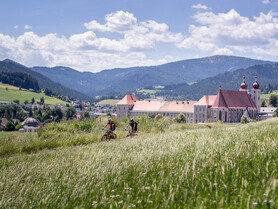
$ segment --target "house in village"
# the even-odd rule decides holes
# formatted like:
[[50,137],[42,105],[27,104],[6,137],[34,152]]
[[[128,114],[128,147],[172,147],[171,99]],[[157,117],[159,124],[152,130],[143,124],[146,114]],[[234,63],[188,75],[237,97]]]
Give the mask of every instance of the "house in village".
[[23,129],[22,127],[19,131],[20,133],[29,132],[37,132],[37,131],[39,128],[39,124],[37,120],[31,117],[29,117],[25,119],[22,123]]
[[161,114],[165,117],[169,117],[171,118],[176,117],[179,113],[183,113],[185,116],[188,123],[200,123],[215,122],[220,120],[226,123],[239,123],[244,115],[251,120],[257,119],[260,108],[260,97],[261,93],[256,75],[256,77],[250,96],[245,81],[245,77],[243,77],[243,83],[242,83],[239,91],[228,90],[224,90],[219,87],[218,95],[205,95],[198,101],[153,101],[149,100],[145,101],[140,101],[133,95],[126,95],[122,100],[117,103],[117,118],[130,117],[136,117],[141,115],[148,116],[148,114],[155,114],[153,115]]

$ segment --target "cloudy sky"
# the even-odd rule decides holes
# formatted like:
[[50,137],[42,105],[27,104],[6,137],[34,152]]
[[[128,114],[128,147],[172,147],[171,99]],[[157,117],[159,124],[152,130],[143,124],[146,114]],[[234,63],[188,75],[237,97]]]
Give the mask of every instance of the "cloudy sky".
[[232,0],[49,0],[45,1],[31,0],[10,0],[1,2],[0,13],[0,60],[9,58],[27,66],[68,66],[80,71],[88,71],[95,72],[105,69],[120,67],[155,65],[184,59],[195,58],[219,54],[240,56],[278,61],[278,0],[244,0],[240,1]]

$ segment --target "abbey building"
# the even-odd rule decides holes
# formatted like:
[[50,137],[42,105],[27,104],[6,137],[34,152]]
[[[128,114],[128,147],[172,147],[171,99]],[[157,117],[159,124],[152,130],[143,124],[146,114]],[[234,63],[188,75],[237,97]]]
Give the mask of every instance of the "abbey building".
[[153,115],[161,114],[165,117],[173,118],[182,113],[184,114],[188,123],[202,123],[215,122],[220,120],[226,123],[239,123],[244,116],[252,120],[257,119],[260,108],[261,100],[260,98],[261,92],[259,88],[259,84],[256,76],[250,96],[245,81],[245,77],[243,77],[243,82],[240,87],[240,91],[226,90],[220,88],[217,95],[205,95],[198,101],[192,101],[188,100],[184,101],[154,101],[148,100],[144,101],[140,101],[133,95],[126,95],[121,101],[117,103],[117,118],[130,117],[136,117],[142,115],[147,116],[150,114],[155,114]]

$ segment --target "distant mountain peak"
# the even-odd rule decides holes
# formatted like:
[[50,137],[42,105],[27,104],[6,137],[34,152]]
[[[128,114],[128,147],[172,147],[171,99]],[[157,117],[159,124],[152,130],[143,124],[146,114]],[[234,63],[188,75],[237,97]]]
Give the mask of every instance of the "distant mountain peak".
[[3,62],[7,63],[11,63],[16,65],[25,67],[27,67],[23,65],[10,59],[4,59]]

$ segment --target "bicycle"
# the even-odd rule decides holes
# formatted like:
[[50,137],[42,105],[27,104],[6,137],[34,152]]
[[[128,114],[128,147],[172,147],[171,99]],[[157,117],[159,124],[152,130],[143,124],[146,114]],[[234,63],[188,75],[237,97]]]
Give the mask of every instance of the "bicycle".
[[128,136],[127,134],[126,138],[129,137],[137,136],[137,134],[135,133],[136,132],[131,130],[125,129],[125,131],[128,131]]
[[104,135],[101,137],[101,141],[110,141],[110,139],[111,139],[115,140],[117,137],[117,136],[113,131],[113,135],[109,130],[104,130],[106,131]]

